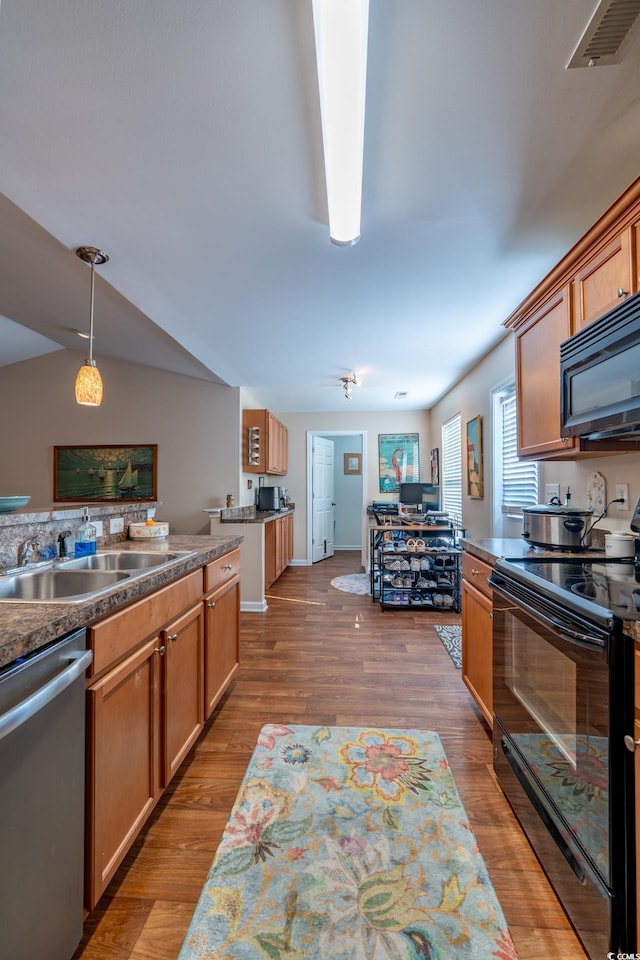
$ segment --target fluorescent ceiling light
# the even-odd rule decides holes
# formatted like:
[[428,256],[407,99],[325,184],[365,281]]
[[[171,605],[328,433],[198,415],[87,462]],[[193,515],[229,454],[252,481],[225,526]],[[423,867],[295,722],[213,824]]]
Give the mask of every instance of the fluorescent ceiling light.
[[353,245],[359,241],[361,210],[369,0],[313,0],[314,25],[327,191],[330,240],[337,245]]

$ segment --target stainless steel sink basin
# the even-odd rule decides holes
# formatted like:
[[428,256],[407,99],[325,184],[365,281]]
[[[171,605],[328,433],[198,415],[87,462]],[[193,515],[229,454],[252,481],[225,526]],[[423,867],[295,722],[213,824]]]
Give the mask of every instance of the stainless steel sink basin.
[[0,578],[0,600],[22,602],[81,602],[112,587],[122,581],[130,579],[130,575],[125,572],[115,571],[111,572],[95,571],[70,571],[55,569],[21,573]]
[[119,570],[123,571],[136,570],[145,570],[167,564],[183,557],[181,553],[142,553],[123,551],[97,553],[90,556],[75,558],[64,563],[65,570]]
[[90,556],[50,562],[50,564],[38,564],[38,568],[12,568],[0,576],[0,602],[54,603],[80,603],[92,599],[116,585],[133,581],[153,572],[157,572],[197,553],[193,551],[159,552],[114,551],[100,552]]

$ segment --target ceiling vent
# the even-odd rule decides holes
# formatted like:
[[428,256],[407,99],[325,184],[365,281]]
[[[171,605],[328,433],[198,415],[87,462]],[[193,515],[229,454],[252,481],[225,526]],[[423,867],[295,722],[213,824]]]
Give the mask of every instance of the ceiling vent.
[[404,399],[408,396],[408,392],[406,391],[399,391],[394,394],[394,399]]
[[594,13],[566,68],[613,65],[621,62],[639,26],[640,0],[601,0]]

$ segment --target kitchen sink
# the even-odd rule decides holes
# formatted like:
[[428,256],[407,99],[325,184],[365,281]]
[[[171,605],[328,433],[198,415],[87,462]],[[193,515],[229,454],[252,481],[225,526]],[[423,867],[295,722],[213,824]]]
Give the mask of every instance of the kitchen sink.
[[99,552],[93,555],[65,560],[51,561],[49,565],[38,564],[37,569],[27,567],[7,570],[0,577],[0,602],[54,603],[80,603],[94,598],[116,585],[130,582],[195,555],[197,550],[186,551],[147,553],[128,551]]
[[122,571],[137,570],[145,570],[167,564],[182,558],[185,554],[175,553],[141,553],[125,551],[99,553],[66,561],[64,565],[65,570],[118,570]]
[[0,600],[20,602],[80,602],[100,593],[125,580],[130,579],[130,575],[120,571],[71,571],[55,569],[21,573],[0,578]]

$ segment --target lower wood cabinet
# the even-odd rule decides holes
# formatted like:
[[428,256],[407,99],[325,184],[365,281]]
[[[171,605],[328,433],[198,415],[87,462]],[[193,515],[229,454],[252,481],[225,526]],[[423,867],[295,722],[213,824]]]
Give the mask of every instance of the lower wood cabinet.
[[462,678],[477,704],[490,728],[493,729],[493,698],[492,694],[493,676],[492,650],[493,610],[492,592],[487,580],[492,568],[486,563],[467,553],[463,553],[462,560],[463,579],[462,584]]
[[265,587],[268,587],[280,577],[292,559],[293,551],[293,514],[287,514],[265,523]]
[[207,596],[205,600],[206,621],[205,670],[205,719],[209,717],[228,686],[239,665],[240,580],[237,575]]
[[205,720],[231,681],[239,662],[239,551],[235,550],[89,627],[87,640],[94,654],[87,690],[87,760],[86,905],[89,910],[96,905],[138,833],[203,728]]

